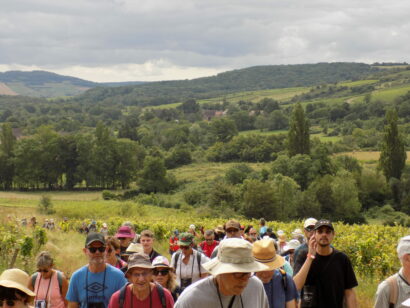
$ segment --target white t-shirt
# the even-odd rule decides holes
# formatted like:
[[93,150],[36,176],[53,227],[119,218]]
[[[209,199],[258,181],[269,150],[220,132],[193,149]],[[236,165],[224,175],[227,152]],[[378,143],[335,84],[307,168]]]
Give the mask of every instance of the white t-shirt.
[[[193,254],[191,254],[188,264],[183,263],[182,260],[184,257],[183,253],[180,250],[172,255],[171,266],[176,269],[176,275],[178,284],[181,285],[180,279],[192,278],[192,283],[193,283],[201,279],[199,273],[197,253],[201,253],[193,249]],[[209,258],[203,254],[201,254],[201,258],[200,263],[202,264],[208,262]],[[177,262],[177,266],[175,266],[175,260],[177,253],[180,254]],[[201,274],[208,273],[201,265]]]
[[[210,276],[189,286],[180,296],[175,304],[174,308],[201,308],[220,307],[220,303],[216,286],[213,280],[214,276]],[[246,287],[240,296],[236,296],[233,303],[232,308],[245,308],[249,307],[256,308],[269,308],[269,303],[262,283],[256,276],[250,277]],[[233,296],[226,296],[220,294],[223,307],[228,307],[228,306]]]

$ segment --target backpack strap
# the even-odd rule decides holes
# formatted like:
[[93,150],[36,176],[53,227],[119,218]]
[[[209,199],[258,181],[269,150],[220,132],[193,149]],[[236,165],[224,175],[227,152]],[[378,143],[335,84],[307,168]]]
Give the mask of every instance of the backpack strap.
[[179,257],[180,257],[181,252],[180,250],[175,253],[175,257],[174,261],[175,260],[174,266],[175,274],[177,269]]
[[130,283],[125,284],[120,290],[119,299],[119,308],[123,308],[125,299],[126,291],[127,288]]
[[[162,307],[162,308],[166,308],[166,301],[164,292],[163,288],[160,284],[156,283],[155,283],[160,299]],[[120,308],[122,308],[121,306]]]
[[286,271],[282,268],[279,268],[279,270],[282,276],[281,278],[283,287],[285,292],[287,291],[288,284]]
[[35,288],[35,283],[38,276],[38,272],[35,272],[31,277],[31,284],[33,288],[34,290]]
[[62,293],[62,287],[63,277],[62,272],[58,271],[57,272],[57,278],[59,286],[60,292],[61,295]]
[[201,257],[202,253],[198,251],[197,254],[197,258],[198,268],[199,276],[201,276]]
[[386,280],[388,283],[390,287],[389,306],[390,308],[394,308],[395,304],[397,303],[398,295],[398,284],[397,275],[393,275],[389,277]]

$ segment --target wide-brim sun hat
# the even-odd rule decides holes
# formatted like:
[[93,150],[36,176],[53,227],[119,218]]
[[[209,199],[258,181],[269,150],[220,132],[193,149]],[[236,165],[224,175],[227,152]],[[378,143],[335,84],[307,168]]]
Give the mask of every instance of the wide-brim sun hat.
[[28,295],[30,297],[34,297],[37,295],[32,291],[27,287],[27,286],[30,280],[30,276],[25,272],[19,269],[14,268],[12,269],[8,269],[4,271],[3,272],[0,276],[0,286],[17,289]]
[[283,249],[285,252],[293,249],[294,250],[300,246],[301,244],[298,239],[293,239],[289,241],[283,248]]
[[128,255],[130,255],[136,253],[143,253],[144,251],[142,245],[143,244],[137,243],[131,243],[123,254]]
[[125,274],[127,274],[130,270],[134,268],[153,269],[154,267],[151,263],[150,259],[148,255],[144,253],[133,253],[129,258],[127,264],[127,270]]
[[274,241],[269,238],[267,238],[254,242],[252,248],[253,256],[257,262],[259,262],[265,265],[270,269],[267,270],[274,270],[281,267],[285,264],[285,259],[281,256],[276,253],[276,250],[274,245]]
[[135,234],[130,227],[126,226],[121,226],[118,230],[116,234],[115,235],[116,238],[134,238],[135,236]]
[[230,238],[222,241],[219,246],[217,257],[203,264],[202,267],[214,276],[229,273],[249,273],[269,270],[268,267],[256,261],[252,255],[252,246],[249,242],[239,238]]

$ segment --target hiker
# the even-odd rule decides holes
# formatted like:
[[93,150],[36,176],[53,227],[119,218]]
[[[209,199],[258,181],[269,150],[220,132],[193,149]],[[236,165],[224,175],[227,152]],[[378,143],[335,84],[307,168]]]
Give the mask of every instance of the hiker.
[[263,218],[261,218],[260,221],[259,226],[260,224],[259,235],[261,237],[263,237],[267,230],[267,227],[265,226],[266,222],[267,221]]
[[295,239],[291,239],[284,248],[284,252],[283,252],[282,256],[284,256],[286,261],[289,262],[293,269],[294,261],[294,251],[301,245],[299,241],[300,240]]
[[105,258],[105,262],[118,269],[122,269],[123,267],[127,265],[127,263],[119,257],[120,251],[120,243],[117,238],[113,237],[110,237],[106,238],[106,246],[107,248]]
[[[230,238],[243,238],[241,237],[240,226],[241,226],[239,222],[236,220],[232,219],[225,223],[224,228],[224,230],[226,234],[225,238],[221,241],[220,240],[220,244],[223,240]],[[219,245],[215,247],[212,253],[211,258],[215,258],[217,256],[218,250]]]
[[28,286],[30,290],[34,291],[35,295],[35,307],[60,308],[66,307],[68,303],[66,299],[65,299],[68,288],[68,281],[63,273],[54,269],[53,270],[54,261],[50,253],[45,250],[38,255],[36,263],[37,263],[37,272],[31,276]]
[[115,236],[120,242],[120,254],[121,254],[126,251],[126,250],[134,238],[135,236],[135,234],[129,226],[121,226],[117,231],[117,232],[115,235]]
[[331,245],[335,235],[334,228],[330,221],[321,219],[315,225],[314,230],[314,234],[309,241],[309,248],[306,260],[299,272],[293,277],[298,290],[302,290],[301,297],[302,307],[325,307],[340,308],[344,307],[351,308],[357,308],[357,302],[354,288],[358,285],[352,265],[347,255],[342,252],[335,249]]
[[200,251],[203,252],[209,259],[211,256],[213,251],[218,244],[219,246],[219,241],[214,240],[215,235],[214,234],[213,230],[206,230],[205,233],[204,238],[205,236],[205,240],[199,244]]
[[193,242],[194,236],[190,233],[186,232],[180,234],[178,243],[180,250],[172,255],[171,264],[172,268],[174,268],[177,277],[177,281],[182,291],[191,284],[208,275],[201,265],[209,260],[205,255],[200,252],[193,249]]
[[169,242],[169,251],[170,255],[171,255],[180,249],[179,248],[178,244],[178,239],[179,231],[177,229],[173,231],[173,235],[170,237]]
[[157,256],[160,256],[160,254],[156,251],[153,249],[154,240],[155,240],[153,232],[149,230],[145,230],[141,232],[140,238],[140,242],[144,250],[144,253],[148,255],[150,258],[151,263]]
[[127,277],[130,282],[112,295],[108,308],[126,308],[130,307],[147,308],[172,308],[174,305],[174,301],[170,291],[158,284],[152,282],[154,265],[152,265],[148,255],[144,253],[136,253],[131,255],[128,261],[128,268],[126,274]]
[[[13,268],[15,269],[8,269],[2,272],[0,276],[0,302],[2,307],[31,308],[31,304],[36,294],[27,287],[29,283],[30,279],[29,275],[25,272],[19,269]],[[43,308],[42,306],[37,308]]]
[[296,288],[291,275],[287,274],[283,269],[279,269],[285,264],[285,259],[277,254],[273,240],[269,239],[264,239],[254,242],[252,250],[254,257],[256,261],[268,266],[268,270],[260,271],[254,274],[262,281],[268,299],[270,308],[296,308],[296,302],[298,295]]
[[304,221],[304,227],[303,231],[305,236],[305,240],[304,243],[297,248],[295,250],[293,258],[294,263],[293,264],[294,273],[297,274],[304,263],[305,263],[308,251],[308,246],[309,240],[314,233],[315,223],[316,225],[317,221],[315,218],[309,218]]
[[394,308],[409,307],[410,304],[406,305],[402,305],[404,301],[409,302],[410,286],[409,282],[410,280],[410,236],[405,236],[400,239],[397,248],[397,254],[402,266],[399,271],[399,272],[391,276],[378,285],[374,308]]
[[179,286],[176,280],[176,276],[171,267],[167,258],[163,256],[157,256],[152,263],[154,267],[153,272],[153,277],[154,281],[158,283],[163,287],[170,291],[175,302],[182,291]]
[[217,257],[204,264],[203,267],[212,275],[189,286],[181,295],[175,304],[175,308],[189,308],[193,307],[198,308],[224,307],[237,308],[269,308],[269,303],[262,282],[251,273],[267,270],[268,267],[255,261],[252,255],[252,246],[249,242],[239,238],[231,238],[221,242]]
[[103,237],[107,237],[109,232],[108,228],[107,223],[104,222],[102,225],[101,230],[100,228],[100,233],[101,233],[105,236]]
[[86,238],[85,245],[83,252],[88,258],[89,263],[74,272],[71,278],[69,288],[66,297],[68,301],[68,308],[102,308],[107,307],[112,294],[118,290],[127,283],[123,273],[118,269],[110,265],[105,263],[106,243],[104,236],[100,233],[89,233]]

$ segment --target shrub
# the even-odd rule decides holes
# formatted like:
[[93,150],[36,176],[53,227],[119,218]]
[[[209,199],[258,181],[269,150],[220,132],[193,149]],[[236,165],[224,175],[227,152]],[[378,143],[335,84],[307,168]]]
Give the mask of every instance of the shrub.
[[50,197],[46,195],[42,195],[40,201],[38,205],[38,208],[40,213],[49,215],[55,213],[55,210],[53,209],[53,205]]
[[102,193],[102,198],[105,200],[114,200],[118,198],[117,194],[114,193],[110,191],[106,190],[105,189]]

